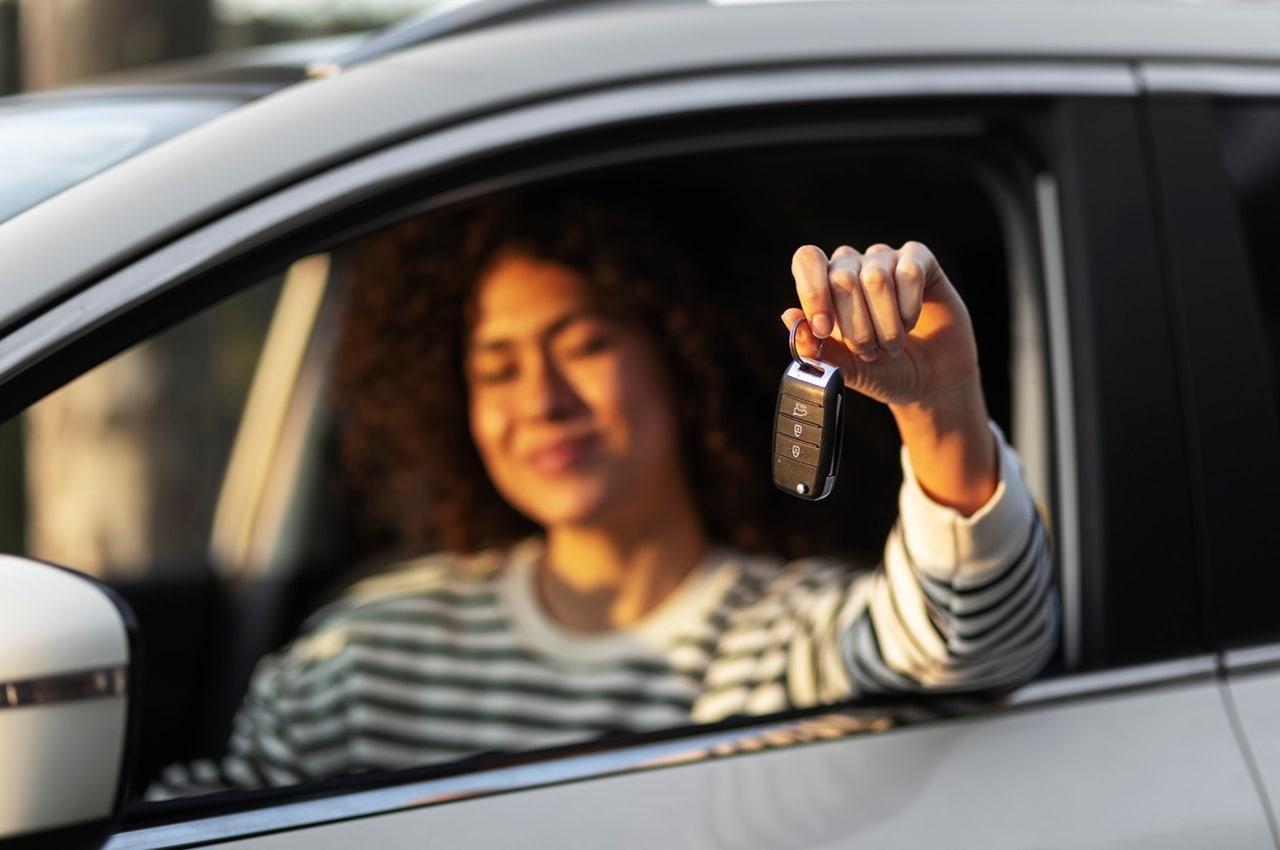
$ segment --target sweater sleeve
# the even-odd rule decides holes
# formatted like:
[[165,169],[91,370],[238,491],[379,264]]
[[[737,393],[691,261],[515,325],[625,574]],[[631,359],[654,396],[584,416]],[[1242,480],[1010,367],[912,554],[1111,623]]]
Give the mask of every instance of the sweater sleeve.
[[300,636],[287,647],[260,660],[251,677],[248,691],[236,714],[226,754],[220,757],[170,764],[146,790],[143,799],[151,801],[222,791],[282,786],[344,773],[352,769],[340,713],[327,722],[314,722],[309,714],[330,715],[349,695],[349,669],[346,637],[342,622],[335,618]]
[[[295,638],[281,650],[263,657],[254,669],[247,692],[236,713],[225,756],[168,765],[144,792],[144,800],[159,800],[226,790],[274,787],[327,778],[366,768],[353,748],[352,710],[358,707],[364,684],[358,672],[353,632],[359,630],[356,622],[383,602],[446,589],[448,578],[457,568],[458,556],[445,552],[426,556],[357,582],[336,599],[310,615]],[[472,568],[480,567],[483,560],[503,557],[496,551],[476,556]]]
[[968,518],[926,496],[916,478],[905,446],[900,450],[904,479],[900,492],[898,519],[887,539],[881,564],[873,571],[853,575],[852,580],[822,589],[808,604],[808,628],[798,636],[805,650],[793,653],[788,685],[793,704],[819,704],[865,694],[1010,690],[1030,680],[1048,661],[1057,647],[1059,624],[1058,595],[1053,581],[1051,548],[1045,529],[1023,477],[1021,462],[998,425],[988,422],[997,439],[1001,478],[993,496]]

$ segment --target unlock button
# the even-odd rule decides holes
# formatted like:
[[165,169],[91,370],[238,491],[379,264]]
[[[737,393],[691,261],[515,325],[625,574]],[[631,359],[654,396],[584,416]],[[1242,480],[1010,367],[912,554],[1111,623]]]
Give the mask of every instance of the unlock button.
[[775,451],[777,455],[811,466],[818,466],[820,452],[818,447],[794,440],[780,434],[776,436]]

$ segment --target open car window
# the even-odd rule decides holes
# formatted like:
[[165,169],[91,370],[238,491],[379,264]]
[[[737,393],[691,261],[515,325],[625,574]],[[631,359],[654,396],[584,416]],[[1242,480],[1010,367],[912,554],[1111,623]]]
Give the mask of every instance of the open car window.
[[[1039,327],[1007,263],[1012,232],[978,173],[939,146],[823,144],[683,157],[491,195],[411,217],[318,254],[294,257],[285,270],[109,362],[26,413],[27,552],[108,576],[137,609],[149,648],[145,733],[134,794],[152,800],[234,789],[280,787],[358,772],[395,770],[877,696],[920,694],[954,673],[930,662],[951,653],[937,605],[951,593],[979,593],[982,622],[962,625],[955,656],[999,644],[1010,653],[971,688],[1004,690],[1047,668],[1055,634],[1048,459],[1052,448]],[[929,246],[969,308],[993,434],[1022,453],[1001,455],[1016,525],[967,587],[951,586],[925,537],[903,538],[899,516],[904,470],[899,432],[884,405],[848,390],[841,478],[831,499],[806,504],[771,486],[777,380],[790,359],[778,313],[797,299],[789,264],[798,245],[900,245],[913,240]],[[673,353],[704,408],[680,415],[680,456],[701,486],[694,504],[712,544],[674,600],[611,638],[556,622],[535,579],[545,539],[542,513],[562,493],[560,473],[593,457],[604,425],[536,445],[533,466],[553,471],[532,485],[479,449],[473,406],[482,391],[498,411],[540,345],[583,389],[551,399],[568,422],[611,377],[600,364],[631,322],[648,322],[645,343]],[[467,332],[484,314],[468,294],[488,260],[464,249],[508,233],[590,267],[586,286],[614,287],[588,310],[542,316],[558,278],[539,278],[519,316],[538,319],[538,346],[510,316],[487,319],[479,357]],[[92,412],[103,423],[96,439],[61,440],[49,464],[100,471],[80,478],[50,478],[34,460],[44,438]],[[833,183],[861,186],[883,199],[873,209],[850,208],[828,189]],[[95,563],[69,548],[79,540],[101,548],[110,524],[125,530]],[[86,506],[54,514],[52,491],[85,490]],[[518,226],[572,215],[573,226],[520,235]],[[145,458],[163,489],[125,463],[130,451]],[[646,292],[683,284],[677,307]],[[898,547],[892,584],[883,565],[888,540]],[[529,266],[511,282],[556,270]],[[886,605],[877,626],[866,600]]]

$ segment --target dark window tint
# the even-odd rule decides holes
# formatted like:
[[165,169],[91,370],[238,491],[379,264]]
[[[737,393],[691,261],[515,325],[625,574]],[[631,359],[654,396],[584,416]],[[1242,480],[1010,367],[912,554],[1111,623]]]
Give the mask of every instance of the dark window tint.
[[1238,203],[1249,259],[1261,304],[1272,358],[1273,375],[1280,375],[1280,253],[1276,249],[1280,242],[1280,101],[1261,103],[1232,103],[1219,106],[1215,112],[1227,175]]
[[1204,578],[1215,614],[1214,637],[1220,645],[1235,646],[1275,640],[1280,633],[1280,619],[1268,601],[1276,596],[1276,577],[1262,554],[1276,550],[1280,537],[1269,513],[1280,496],[1280,452],[1276,448],[1277,417],[1276,400],[1280,393],[1280,258],[1275,250],[1280,241],[1280,99],[1265,101],[1221,101],[1211,108],[1221,163],[1234,208],[1215,205],[1211,196],[1196,199],[1202,215],[1213,217],[1241,239],[1239,243],[1224,243],[1221,256],[1210,262],[1221,272],[1231,273],[1234,251],[1243,251],[1244,268],[1233,275],[1247,277],[1247,285],[1232,293],[1233,279],[1220,280],[1211,291],[1216,301],[1227,306],[1216,321],[1208,308],[1199,329],[1217,324],[1225,330],[1209,333],[1231,347],[1232,359],[1210,367],[1209,380],[1228,380],[1229,392],[1199,413],[1204,474],[1218,479],[1218,491],[1206,491],[1211,573]]

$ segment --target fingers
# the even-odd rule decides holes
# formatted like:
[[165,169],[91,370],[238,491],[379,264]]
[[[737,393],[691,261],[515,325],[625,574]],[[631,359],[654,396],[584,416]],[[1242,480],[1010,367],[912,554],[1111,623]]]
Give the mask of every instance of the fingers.
[[861,282],[874,329],[875,341],[880,350],[895,357],[903,349],[905,337],[894,276],[898,253],[886,245],[878,244],[870,247],[864,255]]
[[828,258],[822,250],[812,245],[804,245],[793,254],[792,269],[800,302],[811,329],[819,337],[826,338],[834,328],[834,307],[828,283]]
[[904,328],[909,332],[918,322],[922,308],[924,292],[927,287],[941,276],[941,270],[932,252],[920,242],[909,241],[904,244],[899,252],[895,275],[898,285],[898,301]]
[[908,335],[920,319],[926,289],[944,277],[931,251],[920,242],[907,242],[897,250],[881,243],[870,246],[863,254],[847,245],[839,246],[829,257],[814,245],[803,246],[793,255],[792,268],[802,309],[795,311],[797,317],[807,318],[809,327],[798,332],[798,339],[806,335],[824,338],[836,333],[848,349],[865,362],[872,362],[882,355],[897,356],[905,347]]
[[898,284],[897,292],[899,312],[904,329],[909,332],[915,325],[919,318],[923,303],[924,282],[923,273],[918,263],[903,254],[898,259],[894,272],[895,278]]
[[864,261],[858,252],[847,246],[842,246],[834,251],[828,267],[828,276],[840,337],[851,350],[865,360],[872,359],[877,345],[876,334],[860,280]]

